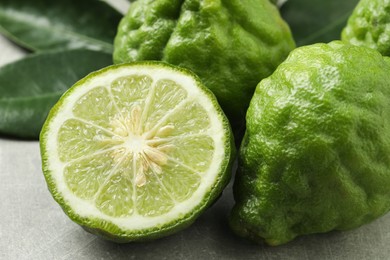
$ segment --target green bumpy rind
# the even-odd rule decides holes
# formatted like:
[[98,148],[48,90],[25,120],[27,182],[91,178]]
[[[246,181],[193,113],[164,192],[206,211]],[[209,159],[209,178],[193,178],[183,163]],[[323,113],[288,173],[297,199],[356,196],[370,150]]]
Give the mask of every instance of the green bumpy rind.
[[361,0],[354,10],[348,21],[347,25],[342,32],[342,40],[350,43],[356,45],[369,47],[378,51],[383,55],[390,56],[390,0]]
[[216,96],[221,106],[231,122],[233,129],[236,133],[242,129],[246,111],[255,88],[260,80],[270,75],[295,46],[289,27],[282,19],[276,6],[268,0],[138,0],[131,5],[127,14],[120,23],[114,45],[114,62],[119,63],[143,60],[160,60],[192,70],[201,78],[204,83]]
[[234,187],[235,205],[231,213],[230,222],[232,228],[238,235],[273,245],[284,244],[299,235],[351,229],[371,221],[389,211],[390,207],[390,58],[383,58],[377,51],[336,41],[329,44],[317,44],[296,49],[288,57],[269,78],[265,79],[258,85],[247,114],[247,130],[240,151],[239,170]]
[[[170,235],[179,231],[189,226],[213,203],[217,200],[230,180],[232,166],[236,153],[233,136],[228,120],[219,105],[213,93],[203,85],[198,77],[190,71],[161,62],[150,62],[137,62],[129,64],[117,65],[110,66],[92,73],[79,81],[68,90],[60,99],[50,112],[40,134],[40,147],[43,173],[49,189],[53,197],[69,217],[73,221],[81,226],[87,231],[108,240],[120,243],[126,243],[136,241],[148,241]],[[163,225],[141,230],[124,230],[110,221],[106,221],[98,218],[90,218],[81,216],[71,208],[68,203],[58,191],[49,168],[47,144],[47,136],[49,131],[51,119],[56,116],[58,110],[64,105],[63,101],[72,94],[75,89],[81,87],[91,79],[96,76],[103,73],[109,73],[110,70],[127,66],[129,67],[138,66],[158,66],[177,71],[192,77],[196,81],[198,86],[202,91],[211,101],[215,110],[225,129],[224,136],[225,136],[224,145],[226,156],[221,163],[220,172],[214,184],[205,195],[201,203],[190,212],[185,215],[180,216],[171,222]]]

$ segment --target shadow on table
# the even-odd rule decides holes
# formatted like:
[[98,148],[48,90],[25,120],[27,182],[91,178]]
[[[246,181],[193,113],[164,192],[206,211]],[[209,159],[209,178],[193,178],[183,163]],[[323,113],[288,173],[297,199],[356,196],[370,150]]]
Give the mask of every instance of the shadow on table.
[[[149,242],[138,243],[120,244],[97,239],[90,246],[88,257],[95,252],[97,258],[105,254],[106,259],[287,259],[364,259],[365,254],[368,257],[374,255],[368,250],[361,247],[362,242],[361,230],[354,234],[355,231],[345,232],[331,232],[327,234],[304,236],[297,239],[285,245],[274,247],[256,244],[244,239],[239,238],[233,234],[228,225],[227,217],[233,205],[233,200],[231,192],[226,192],[217,203],[209,209],[190,227],[174,235]],[[363,258],[355,258],[358,254]]]

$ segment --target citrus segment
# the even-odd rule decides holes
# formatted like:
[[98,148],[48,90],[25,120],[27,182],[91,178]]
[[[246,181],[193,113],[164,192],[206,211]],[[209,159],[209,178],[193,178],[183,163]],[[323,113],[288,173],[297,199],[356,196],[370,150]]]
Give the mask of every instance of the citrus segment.
[[134,204],[132,197],[133,191],[133,186],[132,173],[134,172],[132,166],[133,161],[132,158],[126,158],[127,154],[124,154],[122,158],[113,166],[109,172],[107,177],[105,178],[105,182],[100,185],[99,189],[96,194],[95,203],[96,207],[103,213],[115,217],[122,217],[129,216],[133,214],[133,210]]
[[58,137],[58,142],[62,144],[58,146],[58,154],[61,161],[65,162],[79,158],[82,156],[87,155],[100,150],[110,148],[122,142],[116,138],[116,136],[97,126],[92,124],[81,121],[77,119],[72,118],[65,121],[59,130]]
[[109,92],[107,88],[103,87],[97,87],[87,93],[77,101],[72,111],[75,117],[85,120],[93,124],[98,125],[106,129],[106,130],[113,131],[113,127],[108,119],[114,117],[117,113],[113,100],[109,98]]
[[[173,81],[169,80],[159,80],[155,85],[153,89],[153,95],[150,99],[150,101],[147,113],[148,115],[145,124],[145,129],[146,131],[150,130],[156,121],[161,118],[173,108],[174,108],[187,98],[187,92]],[[163,132],[164,129],[159,129],[162,134],[167,134],[167,131]]]
[[[98,191],[100,186],[101,186],[109,173],[109,171],[114,165],[111,154],[113,150],[100,153],[95,153],[69,163],[65,166],[64,173],[64,178],[65,182],[70,190],[72,192],[79,197],[85,199],[92,199]],[[90,172],[94,172],[94,174],[90,174]]]
[[173,208],[175,204],[174,198],[172,196],[165,187],[165,186],[161,184],[160,176],[157,176],[157,173],[151,168],[147,168],[149,169],[144,169],[144,173],[147,177],[144,184],[139,186],[136,190],[136,202],[138,214],[145,216],[156,216],[161,215],[167,212]]
[[[185,200],[189,198],[199,186],[201,181],[201,176],[197,173],[188,168],[173,161],[169,160],[166,166],[162,169],[165,175],[162,181],[162,185],[164,185],[167,190],[175,200],[175,201],[180,202]],[[182,187],[186,187],[185,189]]]
[[[181,103],[172,110],[169,116],[163,117],[154,128],[151,132],[155,133],[155,137],[167,137],[167,131],[169,131],[169,136],[175,136],[192,134],[201,132],[209,129],[210,125],[210,121],[208,113],[205,109],[198,104],[186,100]],[[194,113],[198,116],[193,117]]]
[[[212,162],[212,158],[213,154],[212,149],[213,145],[213,139],[204,133],[203,134],[193,135],[185,135],[174,137],[169,138],[157,139],[158,143],[156,146],[159,150],[169,151],[169,155],[171,159],[192,169],[196,172],[203,172],[207,170],[210,166]],[[193,152],[189,154],[185,150],[181,149],[177,149],[177,147],[193,147]],[[153,140],[150,142],[153,143]]]
[[130,112],[140,110],[144,107],[145,99],[148,94],[150,90],[153,79],[148,76],[139,74],[140,75],[133,75],[129,76],[121,77],[113,82],[110,87],[111,92],[112,96],[120,112],[125,119],[131,117]]

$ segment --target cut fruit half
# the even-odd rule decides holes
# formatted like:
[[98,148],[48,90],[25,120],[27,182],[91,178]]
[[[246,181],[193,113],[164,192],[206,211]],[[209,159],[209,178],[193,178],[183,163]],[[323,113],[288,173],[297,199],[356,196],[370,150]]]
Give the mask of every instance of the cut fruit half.
[[177,231],[187,226],[218,197],[230,178],[234,149],[230,127],[213,94],[201,84],[198,78],[189,71],[159,62],[144,62],[111,66],[91,74],[78,82],[67,91],[51,111],[41,133],[41,152],[45,177],[52,195],[71,219],[89,231],[115,241],[124,242],[157,238]]

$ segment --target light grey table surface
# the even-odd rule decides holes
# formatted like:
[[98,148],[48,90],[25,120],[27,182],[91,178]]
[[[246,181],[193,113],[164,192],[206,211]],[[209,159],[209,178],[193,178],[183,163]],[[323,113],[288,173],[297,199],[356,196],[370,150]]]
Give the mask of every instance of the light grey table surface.
[[[227,216],[233,204],[231,185],[228,186],[220,200],[209,209],[189,228],[169,237],[146,243],[118,244],[102,240],[86,232],[76,224],[70,221],[53,199],[47,189],[41,170],[41,165],[38,142],[11,139],[0,136],[0,259],[104,259],[390,259],[390,214],[360,228],[345,232],[339,232],[301,237],[283,246],[275,247],[254,244],[250,242],[236,237],[229,229],[227,223]],[[25,56],[25,52],[17,47],[0,35],[0,66]]]

